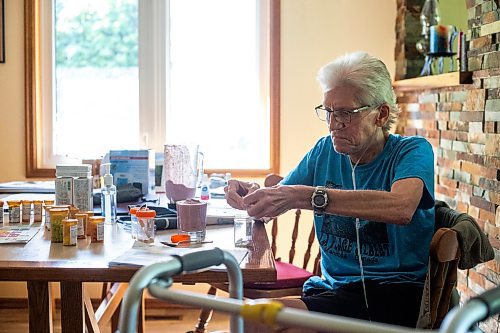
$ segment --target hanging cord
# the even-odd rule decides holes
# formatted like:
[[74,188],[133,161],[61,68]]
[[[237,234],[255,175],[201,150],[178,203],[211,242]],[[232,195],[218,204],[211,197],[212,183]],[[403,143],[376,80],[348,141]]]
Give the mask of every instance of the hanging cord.
[[[371,319],[368,302],[365,282],[364,275],[364,271],[361,254],[360,245],[360,238],[359,233],[360,225],[360,221],[358,217],[356,217],[355,228],[356,228],[356,232],[357,252],[359,265],[360,269],[360,273],[363,289],[365,304],[367,311],[369,320],[371,321]],[[356,185],[355,174],[355,169],[360,161],[358,160],[352,169],[352,175],[353,189],[355,190],[357,189]]]
[[[364,296],[365,304],[367,311],[368,316],[368,320],[371,321],[371,317],[368,302],[367,293],[364,275],[364,271],[361,254],[360,238],[359,233],[360,225],[360,221],[359,217],[356,217],[355,227],[356,231],[357,252],[359,265],[360,269],[360,275],[362,283]],[[356,163],[352,167],[352,161],[350,164],[352,168],[351,177],[352,175],[353,190],[357,191],[356,179],[355,174],[355,170],[359,163],[370,146],[367,146]],[[372,136],[376,135],[376,131]]]

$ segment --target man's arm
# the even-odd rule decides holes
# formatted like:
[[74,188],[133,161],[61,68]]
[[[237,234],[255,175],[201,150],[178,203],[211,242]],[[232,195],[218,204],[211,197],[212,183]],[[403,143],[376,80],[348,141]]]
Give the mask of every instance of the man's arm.
[[[329,203],[325,210],[325,214],[331,214],[355,217],[368,220],[402,225],[410,223],[422,197],[424,189],[423,181],[418,178],[406,178],[394,182],[390,192],[370,190],[348,190],[326,189],[329,199]],[[277,216],[289,209],[312,209],[311,198],[315,188],[310,186],[295,185],[260,189],[242,199],[247,208],[249,215],[259,218],[266,216]]]

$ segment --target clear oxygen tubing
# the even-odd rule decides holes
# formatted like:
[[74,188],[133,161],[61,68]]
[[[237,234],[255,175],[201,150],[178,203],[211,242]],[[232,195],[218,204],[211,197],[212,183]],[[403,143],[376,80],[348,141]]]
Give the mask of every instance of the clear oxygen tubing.
[[[356,231],[357,252],[359,265],[360,269],[360,273],[363,289],[365,304],[367,310],[369,321],[371,321],[371,319],[368,302],[365,282],[364,275],[364,271],[361,254],[360,245],[360,239],[359,235],[360,221],[359,217],[356,217],[355,227]],[[351,174],[352,176],[353,190],[357,190],[355,174],[355,170],[361,158],[360,157],[353,167],[351,163],[352,168],[352,172]],[[365,153],[366,151],[368,149],[365,149]],[[364,155],[364,151],[362,155],[363,156]]]
[[[357,251],[358,259],[360,270],[360,275],[362,283],[364,296],[365,304],[367,311],[369,320],[371,323],[371,319],[367,295],[365,280],[364,275],[364,271],[361,254],[360,238],[359,235],[360,221],[359,217],[356,217],[355,225],[356,233]],[[352,169],[351,174],[352,178],[353,190],[357,191],[356,179],[355,174],[355,170],[359,163],[370,146],[369,144],[364,150],[360,157],[353,166],[351,161],[350,165]],[[371,137],[376,136],[376,129],[374,133]],[[374,140],[369,140],[372,141]]]

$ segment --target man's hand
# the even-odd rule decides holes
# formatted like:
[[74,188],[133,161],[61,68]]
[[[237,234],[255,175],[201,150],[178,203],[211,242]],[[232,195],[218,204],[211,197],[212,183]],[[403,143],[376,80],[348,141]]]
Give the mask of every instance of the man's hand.
[[259,189],[261,187],[255,183],[245,182],[233,179],[230,179],[227,186],[224,188],[225,194],[225,198],[229,205],[234,208],[242,210],[246,210],[247,208],[243,201],[243,198]]
[[264,217],[275,217],[282,214],[291,208],[287,205],[293,201],[293,187],[289,186],[282,186],[278,185],[276,186],[263,188],[248,194],[242,199],[243,203],[247,210],[248,214],[256,219],[260,219]]

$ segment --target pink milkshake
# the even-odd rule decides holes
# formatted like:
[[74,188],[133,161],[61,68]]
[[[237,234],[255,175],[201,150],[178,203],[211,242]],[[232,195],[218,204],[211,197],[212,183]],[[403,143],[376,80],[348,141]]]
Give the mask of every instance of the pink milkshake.
[[178,228],[181,233],[187,233],[190,237],[191,241],[199,242],[204,241],[206,229],[206,221],[207,203],[194,199],[189,199],[176,202]]
[[166,195],[170,202],[176,202],[178,201],[187,199],[192,198],[195,196],[196,188],[189,188],[182,184],[176,184],[171,181],[172,180],[166,180],[165,185]]

